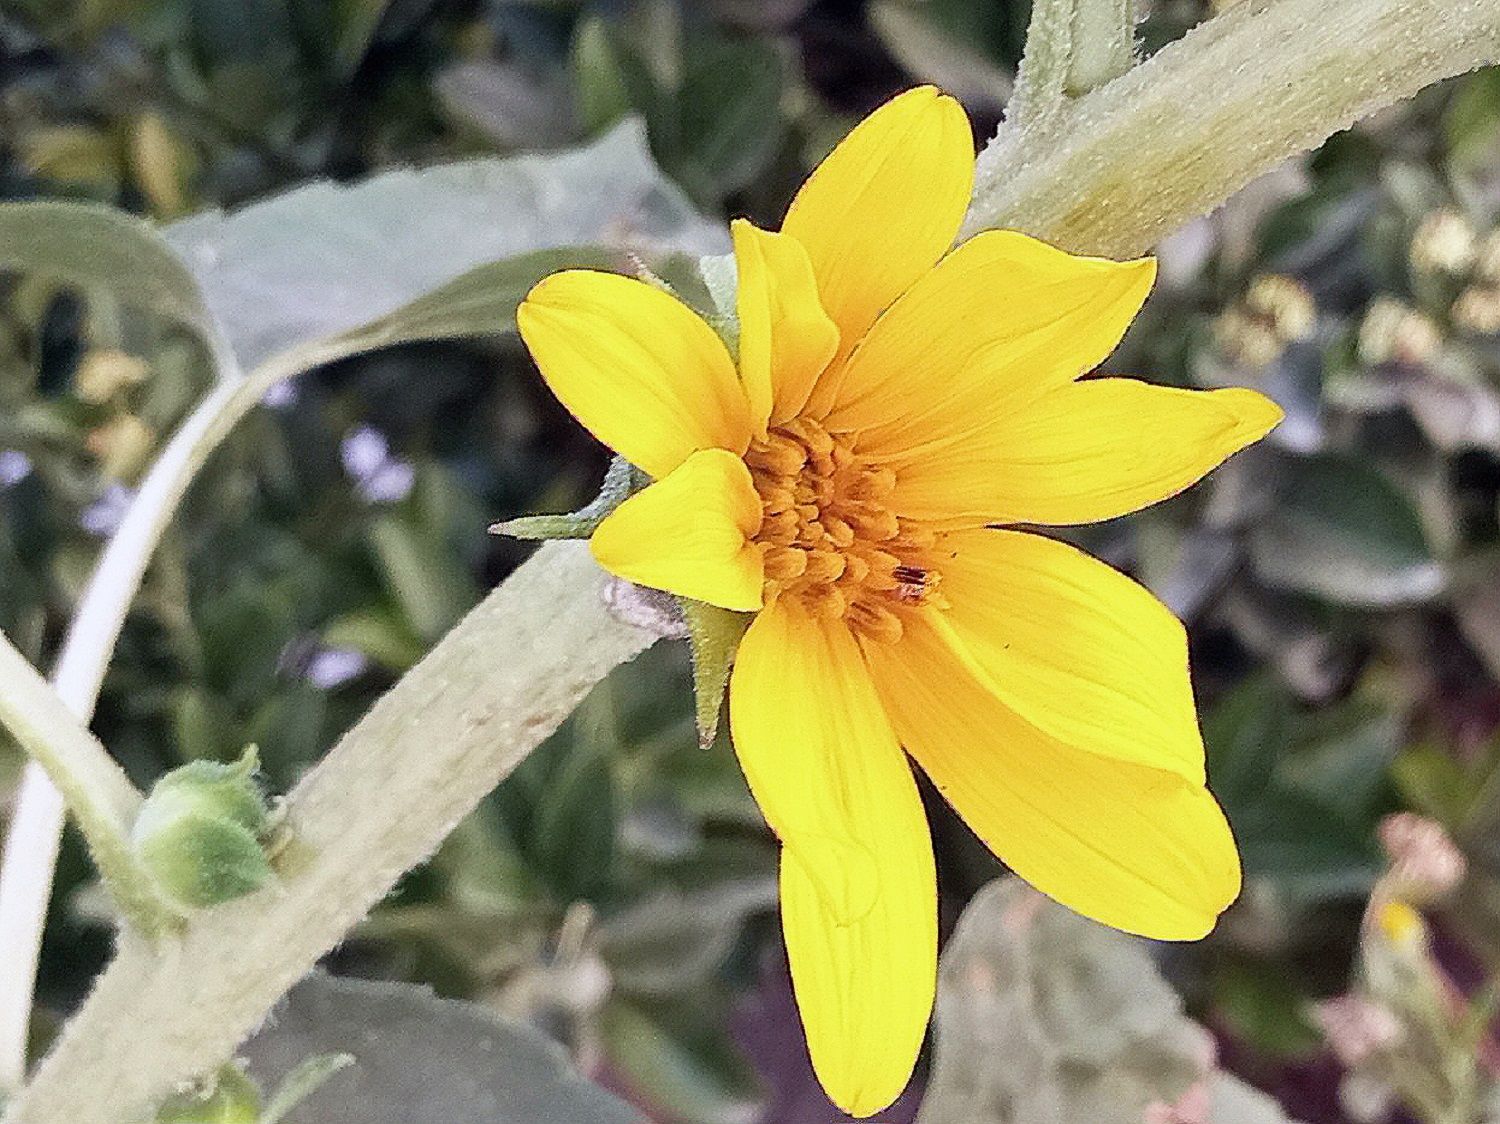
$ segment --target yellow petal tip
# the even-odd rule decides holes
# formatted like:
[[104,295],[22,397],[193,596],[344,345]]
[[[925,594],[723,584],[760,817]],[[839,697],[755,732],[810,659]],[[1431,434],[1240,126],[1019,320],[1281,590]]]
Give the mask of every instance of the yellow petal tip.
[[1285,412],[1275,401],[1260,392],[1246,388],[1232,388],[1219,392],[1220,396],[1238,417],[1238,428],[1244,444],[1250,444],[1263,438],[1285,418]]

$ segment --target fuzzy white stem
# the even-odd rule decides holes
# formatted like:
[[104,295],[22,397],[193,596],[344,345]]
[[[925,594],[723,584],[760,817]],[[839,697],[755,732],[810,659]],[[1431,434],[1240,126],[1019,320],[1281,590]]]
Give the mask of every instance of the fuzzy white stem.
[[1013,132],[1044,118],[1061,106],[1066,99],[1070,57],[1072,48],[1072,23],[1074,0],[1034,0],[1023,57],[1020,63],[1012,93],[1005,110],[1005,128]]
[[180,914],[160,894],[153,879],[135,859],[130,840],[131,827],[144,799],[120,767],[19,651],[0,635],[0,723],[47,774],[76,818],[95,862],[121,912],[131,924],[147,934],[157,934],[180,919]]
[[[104,550],[72,620],[52,678],[56,693],[84,724],[91,720],[111,654],[154,550],[198,470],[221,441],[276,382],[325,358],[313,349],[278,356],[247,377],[241,377],[225,344],[218,339],[211,341],[216,363],[233,377],[221,380],[176,432],[143,481],[120,526]],[[66,808],[63,798],[42,767],[28,762],[8,829],[0,869],[0,1090],[15,1090],[25,1077],[26,1052],[38,960]]]
[[1034,0],[1024,54],[1006,111],[1006,127],[1012,131],[1034,125],[1063,110],[1071,100],[1125,73],[1133,64],[1135,56],[1135,0]]
[[582,543],[553,543],[545,547],[465,619],[355,727],[288,797],[286,822],[293,839],[276,883],[259,893],[197,916],[182,937],[147,943],[127,934],[112,965],[27,1089],[8,1107],[7,1124],[118,1124],[138,1118],[172,1084],[213,1068],[259,1023],[276,999],[378,902],[402,873],[430,854],[461,818],[567,716],[593,685],[656,638],[612,616],[602,597],[605,580]]
[[964,232],[1003,227],[1025,230],[1072,250],[1119,258],[1141,253],[1166,233],[1217,205],[1256,175],[1376,110],[1401,100],[1433,82],[1500,60],[1500,0],[1349,0],[1331,7],[1325,0],[1280,0],[1267,4],[1246,1],[1210,20],[1121,77],[1043,116],[1009,121],[980,157],[976,192]]
[[1070,65],[1066,81],[1066,92],[1072,96],[1080,96],[1125,73],[1133,65],[1135,48],[1135,23],[1134,0],[1073,0]]
[[0,1089],[8,1091],[18,1088],[25,1077],[32,1000],[44,926],[65,815],[64,798],[37,762],[28,761],[10,818],[0,868],[0,962]]

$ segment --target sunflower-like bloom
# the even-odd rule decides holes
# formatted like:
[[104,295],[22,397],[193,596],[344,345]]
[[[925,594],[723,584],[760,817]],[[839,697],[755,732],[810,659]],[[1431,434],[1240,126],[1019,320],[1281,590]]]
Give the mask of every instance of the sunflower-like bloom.
[[591,538],[603,568],[638,583],[754,616],[739,650],[728,692],[732,740],[753,794],[781,843],[781,920],[799,1007],[818,1076],[834,1101],[857,1116],[878,1112],[904,1088],[935,999],[937,887],[930,835],[908,756],[1007,866],[1058,901],[1109,926],[1160,939],[1199,939],[1238,893],[1241,875],[1231,831],[1207,788],[1182,624],[1141,586],[1069,545],[1016,527],[1078,524],[1114,518],[1172,496],[1273,427],[1281,411],[1252,390],[1187,391],[1123,378],[1082,378],[1111,353],[1154,283],[1154,262],[1078,258],[1015,232],[985,232],[950,250],[971,194],[974,160],[969,123],[954,100],[925,87],[900,96],[858,125],[802,186],[778,234],[736,221],[738,358],[710,324],[661,287],[617,275],[570,270],[542,280],[519,309],[519,328],[548,385],[584,426],[655,481],[618,507]]

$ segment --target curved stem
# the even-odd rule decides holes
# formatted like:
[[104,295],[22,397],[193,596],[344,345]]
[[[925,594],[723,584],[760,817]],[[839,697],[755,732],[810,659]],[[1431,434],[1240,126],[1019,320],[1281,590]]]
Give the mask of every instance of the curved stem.
[[[83,724],[91,719],[109,660],[152,554],[195,474],[214,449],[275,382],[323,361],[323,352],[310,349],[278,356],[247,376],[221,380],[172,436],[142,483],[118,529],[105,548],[75,612],[52,677],[56,693]],[[66,808],[63,798],[42,767],[30,761],[24,772],[0,861],[0,1090],[16,1089],[24,1078],[36,972]],[[209,341],[220,370],[237,371],[226,345],[219,339]]]
[[0,722],[33,760],[43,768],[76,817],[98,870],[127,921],[146,934],[157,935],[180,919],[180,913],[158,893],[154,879],[137,862],[131,844],[131,829],[144,798],[104,748],[83,726],[47,682],[5,638],[0,635],[0,680],[6,687],[0,694]]
[[1120,258],[1136,255],[1182,223],[1211,209],[1259,173],[1431,83],[1500,60],[1500,0],[1347,0],[1334,10],[1323,0],[1278,0],[1269,4],[1246,1],[1215,17],[1126,74],[1044,115],[1008,121],[980,157],[975,196],[965,227],[967,236],[987,228],[1007,227],[1027,231],[1071,250]]
[[283,993],[378,902],[403,872],[427,856],[473,807],[567,717],[595,683],[656,639],[653,634],[624,623],[608,610],[603,596],[606,580],[583,543],[549,543],[469,615],[314,768],[287,798],[285,824],[292,840],[279,859],[279,879],[263,891],[193,917],[181,936],[153,944],[126,933],[117,957],[32,1081],[7,1108],[6,1124],[113,1124],[138,1119],[167,1088],[219,1065]]

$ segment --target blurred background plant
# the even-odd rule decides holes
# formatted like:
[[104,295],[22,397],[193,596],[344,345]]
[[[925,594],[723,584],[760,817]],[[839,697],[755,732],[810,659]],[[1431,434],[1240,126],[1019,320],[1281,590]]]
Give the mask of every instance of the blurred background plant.
[[[1271,174],[1162,245],[1159,289],[1110,368],[1185,385],[1257,385],[1288,410],[1283,427],[1186,497],[1087,533],[1090,548],[1141,577],[1190,623],[1213,785],[1229,812],[1246,859],[1246,895],[1208,942],[1150,954],[1195,1020],[1167,1085],[1145,1079],[1112,1096],[1137,1120],[1277,1120],[1279,1109],[1237,1086],[1240,1108],[1208,1110],[1206,1074],[1231,1071],[1309,1124],[1400,1119],[1458,1124],[1500,1119],[1493,1093],[1500,1053],[1487,1036],[1500,933],[1500,72],[1482,72],[1429,91]],[[6,0],[0,3],[0,196],[100,200],[169,222],[321,180],[352,181],[394,166],[565,149],[638,117],[670,186],[650,189],[673,214],[776,220],[807,169],[857,115],[914,81],[936,81],[963,99],[983,137],[1000,117],[1023,40],[1029,6],[1019,0]],[[107,680],[95,728],[140,784],[194,759],[229,761],[255,743],[271,788],[280,792],[527,551],[483,533],[491,519],[577,506],[602,474],[607,458],[546,394],[515,341],[415,344],[344,361],[278,388],[205,472],[154,565]],[[534,1024],[607,1085],[662,1122],[826,1121],[787,992],[774,917],[774,851],[725,744],[697,749],[685,652],[663,645],[618,673],[330,958],[336,973],[421,984]],[[91,564],[153,453],[207,385],[200,354],[180,332],[129,312],[112,293],[11,274],[0,285],[0,628],[46,667]],[[44,946],[43,1024],[76,1003],[109,949],[83,850],[70,838]],[[999,867],[935,799],[945,932]],[[1413,812],[1453,856],[1441,894],[1396,885],[1402,859],[1380,823]],[[183,244],[223,254],[288,321],[313,297],[256,263],[254,235],[217,242],[211,225],[175,227]],[[1146,4],[1145,49],[1173,40],[1215,7],[1192,0]],[[268,222],[295,222],[316,259],[321,202],[308,196]],[[583,186],[515,199],[520,212],[566,213]],[[930,1123],[941,1117],[947,1005],[938,1036]],[[1147,989],[1155,1019],[1182,1019],[1172,992]],[[473,214],[424,227],[458,244]],[[1140,1023],[1126,1002],[1094,1019]],[[13,788],[21,757],[9,751],[0,784]],[[1036,1057],[1074,1057],[1056,1037]],[[915,1092],[889,1118],[913,1119]],[[1121,1039],[1089,1059],[1136,1049]]]

